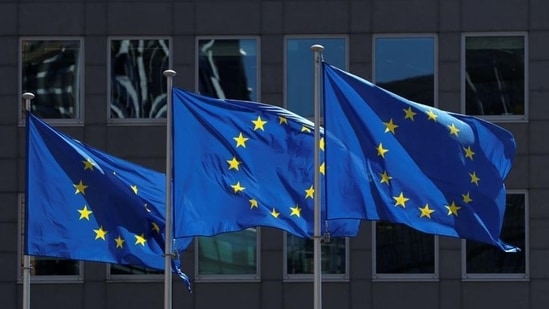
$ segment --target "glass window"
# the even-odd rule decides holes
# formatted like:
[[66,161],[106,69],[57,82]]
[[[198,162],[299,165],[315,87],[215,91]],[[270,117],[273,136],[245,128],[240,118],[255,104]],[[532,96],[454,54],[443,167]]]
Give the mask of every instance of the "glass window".
[[435,63],[436,59],[435,54],[435,37],[431,36],[421,37],[382,37],[375,37],[375,43],[374,78],[377,85],[383,88],[415,102],[431,106],[435,105]]
[[312,45],[319,44],[324,47],[323,56],[324,60],[328,63],[343,69],[347,69],[347,40],[343,37],[334,37],[330,38],[324,37],[311,37],[307,38],[303,37],[286,37],[285,72],[285,105],[287,109],[301,116],[312,119],[314,116],[314,55],[311,49]]
[[[286,270],[287,278],[299,278],[303,275],[312,280],[312,276],[314,272],[314,243],[312,239],[300,238],[286,232]],[[347,263],[346,259],[347,255],[346,249],[348,248],[347,241],[348,238],[336,237],[338,238],[331,238],[329,243],[322,241],[321,246],[321,268],[324,279],[333,278],[347,278]]]
[[170,40],[166,38],[152,38],[148,39],[110,39],[110,80],[109,84],[110,98],[110,119],[157,119],[166,117],[166,82],[163,72],[171,67],[170,48]]
[[[254,38],[248,38],[198,37],[196,46],[197,64],[197,89],[200,94],[216,98],[254,101],[258,101],[260,95],[258,63],[259,59],[258,40]],[[196,243],[197,264],[196,273],[196,279],[221,278],[226,279],[256,279],[258,275],[258,239],[259,229],[251,228],[242,231],[222,234],[210,237],[198,237]]]
[[505,116],[512,119],[522,119],[526,113],[526,66],[525,55],[527,55],[525,35],[464,35],[464,71],[462,83],[465,94],[465,113],[469,115],[488,116]]
[[254,228],[249,228],[243,231],[222,234],[212,237],[198,237],[198,268],[197,279],[213,276],[226,275],[251,276],[255,278],[257,271],[257,259],[258,245],[257,247],[258,231]]
[[375,248],[375,261],[374,278],[392,277],[405,277],[401,274],[412,274],[413,277],[423,277],[416,274],[425,274],[427,278],[436,278],[437,252],[436,245],[437,237],[423,233],[404,225],[382,222],[374,222]]
[[[436,56],[436,37],[432,35],[424,35],[420,36],[374,36],[374,73],[375,83],[381,87],[415,102],[435,107],[436,97],[436,86],[435,65],[437,61]],[[374,258],[374,278],[436,278],[438,274],[438,238],[433,235],[422,233],[404,225],[382,222],[373,223]]]
[[520,247],[522,252],[514,253],[506,253],[497,247],[491,245],[470,241],[463,241],[465,245],[465,278],[496,278],[500,277],[511,278],[528,278],[528,266],[527,264],[529,251],[527,237],[527,215],[526,192],[507,193],[507,202],[501,234],[501,239],[505,242]]
[[197,50],[198,62],[198,90],[200,94],[212,97],[226,99],[233,99],[251,101],[257,101],[259,97],[258,72],[258,48],[256,39],[234,39],[202,38],[198,40]]
[[[23,38],[20,43],[21,51],[21,92],[31,92],[36,96],[32,101],[31,110],[38,116],[45,119],[59,119],[72,120],[81,118],[82,102],[81,97],[82,89],[83,43],[81,39],[27,39]],[[20,119],[24,118],[21,112]]]
[[[30,256],[31,276],[31,281],[40,280],[57,281],[78,280],[82,279],[81,274],[83,266],[83,263],[79,261],[70,260],[48,257],[44,257]],[[21,237],[19,245],[20,263],[18,277],[21,281],[23,277],[24,238],[25,224],[25,203],[24,194],[19,194],[19,215],[20,213],[19,228]]]
[[[143,267],[130,265],[109,264],[109,277],[112,279],[118,278],[123,279],[135,279],[139,277],[139,279],[159,279],[163,278],[164,271],[160,270],[151,269]],[[156,276],[150,276],[154,274]]]

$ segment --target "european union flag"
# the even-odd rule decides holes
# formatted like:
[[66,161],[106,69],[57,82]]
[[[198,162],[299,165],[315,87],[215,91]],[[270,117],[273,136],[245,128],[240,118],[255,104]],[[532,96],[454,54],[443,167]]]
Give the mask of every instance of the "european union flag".
[[422,232],[468,239],[496,245],[506,251],[516,251],[520,249],[504,244],[499,238],[505,210],[506,194],[504,180],[510,171],[516,150],[514,138],[509,132],[495,125],[473,117],[445,112],[435,108],[415,103],[389,92],[349,73],[323,63],[325,123],[326,135],[336,137],[326,142],[326,179],[329,218],[358,218],[372,220],[382,220],[405,224]]
[[[208,236],[226,232],[239,231],[249,227],[266,226],[281,229],[300,237],[312,237],[314,230],[314,158],[314,146],[313,123],[279,107],[253,102],[214,99],[173,88],[174,172],[174,197],[175,237]],[[360,220],[337,220],[328,222],[327,227],[332,236],[356,236]],[[324,172],[324,164],[316,167],[320,172]],[[323,151],[322,139],[320,148],[315,151]]]
[[[56,130],[30,113],[27,113],[27,173],[25,255],[43,256],[141,266],[160,270],[164,269],[165,189],[166,180],[165,175],[119,159],[88,146]],[[174,243],[175,250],[180,251],[186,248],[190,240],[185,241],[180,240]],[[172,269],[188,283],[185,275],[179,271],[179,260],[174,260]]]

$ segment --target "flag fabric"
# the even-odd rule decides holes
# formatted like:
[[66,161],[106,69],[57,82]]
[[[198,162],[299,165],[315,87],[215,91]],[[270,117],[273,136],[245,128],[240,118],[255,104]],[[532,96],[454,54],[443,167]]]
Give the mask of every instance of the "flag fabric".
[[326,182],[329,219],[356,218],[371,220],[382,220],[404,224],[422,232],[472,240],[495,245],[508,252],[521,250],[504,243],[499,238],[503,222],[506,202],[506,192],[504,181],[512,166],[516,150],[516,145],[512,134],[500,127],[477,118],[448,112],[407,100],[356,76],[328,64],[323,63],[325,127],[326,136],[335,136],[326,142]]
[[[42,256],[140,266],[160,270],[164,269],[164,247],[166,184],[165,175],[117,158],[86,145],[56,130],[30,113],[27,113],[27,178],[25,224],[25,255]],[[190,239],[174,240],[174,249],[181,252],[189,245]],[[173,260],[173,271],[178,273],[190,288],[188,279],[181,276],[178,260]]]
[[[250,227],[263,226],[277,228],[303,238],[313,237],[314,228],[314,132],[313,123],[282,108],[257,102],[215,99],[173,88],[174,221],[174,237],[211,236],[221,233],[239,231]],[[331,236],[352,236],[357,234],[360,220],[336,220],[326,223],[323,210],[322,231],[328,231]],[[324,165],[315,167],[322,173]],[[322,138],[319,151],[322,156]]]

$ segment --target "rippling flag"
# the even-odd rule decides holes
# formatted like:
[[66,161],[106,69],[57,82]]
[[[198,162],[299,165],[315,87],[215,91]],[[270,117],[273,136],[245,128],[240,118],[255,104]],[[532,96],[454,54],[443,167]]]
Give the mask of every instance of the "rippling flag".
[[451,113],[410,101],[376,86],[356,76],[327,64],[323,64],[324,88],[325,127],[326,135],[335,137],[326,143],[326,180],[329,219],[354,218],[402,223],[422,232],[467,239],[496,245],[506,251],[513,252],[520,249],[504,243],[499,238],[502,226],[506,202],[505,179],[511,169],[516,150],[516,144],[511,133],[495,125],[474,117]]
[[[263,226],[281,229],[299,237],[312,237],[314,230],[314,144],[313,123],[280,107],[254,102],[214,99],[174,88],[173,93],[174,221],[174,237],[211,236],[221,233],[243,230],[250,227]],[[346,220],[322,221],[322,231],[326,227],[331,236],[353,236],[358,232],[359,220]],[[321,173],[325,170],[323,164],[317,167]],[[323,151],[323,139],[320,148],[316,151]]]
[[[56,130],[30,113],[27,113],[27,179],[25,225],[25,254],[30,255],[134,265],[160,270],[164,269],[164,246],[166,183],[165,175],[117,158],[86,145]],[[174,241],[174,248],[180,253],[190,243],[190,239]],[[189,285],[188,279],[179,269],[179,260],[173,260],[173,270]]]

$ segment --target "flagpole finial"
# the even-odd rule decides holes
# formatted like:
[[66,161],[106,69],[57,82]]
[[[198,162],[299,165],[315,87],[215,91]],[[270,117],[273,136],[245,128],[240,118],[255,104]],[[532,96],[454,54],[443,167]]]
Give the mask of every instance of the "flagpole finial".
[[32,93],[30,92],[26,92],[22,94],[22,98],[24,99],[25,109],[25,111],[30,111],[31,107],[31,100],[36,96]]
[[322,45],[316,44],[311,46],[311,50],[314,52],[321,52],[325,49],[324,48]]
[[176,75],[176,72],[173,70],[165,70],[163,73],[164,76],[167,77],[172,77]]

